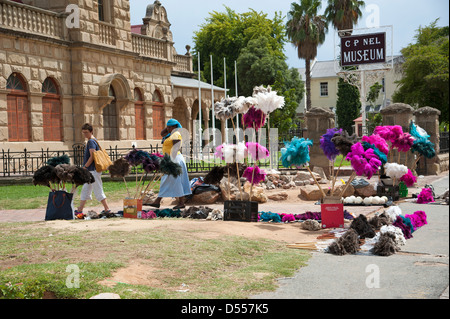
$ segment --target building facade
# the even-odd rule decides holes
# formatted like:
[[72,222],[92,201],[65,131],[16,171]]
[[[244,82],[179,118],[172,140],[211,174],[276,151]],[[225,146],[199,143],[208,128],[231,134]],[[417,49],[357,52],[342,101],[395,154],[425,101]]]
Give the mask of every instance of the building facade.
[[92,123],[95,129],[94,134],[105,148],[110,146],[129,147],[133,144],[141,148],[161,141],[160,132],[169,118],[176,118],[186,128],[192,131],[193,121],[199,117],[199,92],[201,96],[202,117],[205,127],[210,119],[213,102],[221,99],[225,94],[224,89],[198,82],[194,77],[190,47],[186,46],[187,52],[179,55],[175,50],[167,12],[160,2],[156,1],[148,6],[141,26],[130,26],[130,0],[0,0],[0,149],[18,150],[29,149],[71,150],[74,144],[84,142],[80,127],[85,123]]

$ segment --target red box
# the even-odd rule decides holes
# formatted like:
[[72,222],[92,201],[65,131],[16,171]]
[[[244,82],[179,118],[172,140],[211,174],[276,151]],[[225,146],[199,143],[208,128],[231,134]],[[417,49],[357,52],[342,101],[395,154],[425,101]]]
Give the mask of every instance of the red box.
[[140,199],[124,199],[124,203],[123,216],[125,218],[141,219],[142,209],[142,202],[144,202]]
[[341,203],[340,199],[333,197],[329,197],[322,200],[321,209],[322,228],[344,228],[344,207],[343,203]]

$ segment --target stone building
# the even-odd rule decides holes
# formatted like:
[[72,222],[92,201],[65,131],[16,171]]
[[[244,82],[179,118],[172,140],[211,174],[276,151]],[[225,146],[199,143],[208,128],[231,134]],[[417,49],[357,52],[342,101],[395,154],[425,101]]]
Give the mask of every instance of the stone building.
[[[178,54],[175,50],[167,12],[158,0],[148,6],[141,26],[130,26],[130,0],[0,0],[0,148],[14,151],[47,149],[54,150],[71,150],[73,144],[84,142],[80,127],[87,121],[95,126],[94,134],[101,141],[103,147],[115,146],[129,148],[133,143],[139,147],[145,147],[160,142],[160,132],[167,120],[174,117],[192,132],[193,121],[199,117],[199,91],[201,92],[202,118],[206,127],[210,118],[212,102],[211,84],[198,82],[194,77],[190,47],[185,54]],[[214,101],[221,99],[225,92],[222,88],[214,87]]]

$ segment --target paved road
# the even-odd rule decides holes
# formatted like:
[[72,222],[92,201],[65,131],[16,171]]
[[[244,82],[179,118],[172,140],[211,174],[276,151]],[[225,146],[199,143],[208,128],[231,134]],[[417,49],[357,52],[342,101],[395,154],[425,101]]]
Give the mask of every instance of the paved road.
[[[299,270],[293,278],[279,279],[280,287],[277,291],[253,296],[254,299],[320,299],[324,298],[333,299],[347,298],[360,299],[400,299],[404,298],[423,299],[448,299],[449,273],[449,206],[435,205],[422,205],[410,203],[405,203],[400,205],[403,214],[411,214],[418,210],[424,210],[428,216],[428,224],[413,233],[414,237],[408,240],[399,253],[388,257],[383,257],[371,255],[355,255],[337,256],[325,253],[314,252],[307,266]],[[437,195],[441,194],[449,187],[449,175],[433,183]]]

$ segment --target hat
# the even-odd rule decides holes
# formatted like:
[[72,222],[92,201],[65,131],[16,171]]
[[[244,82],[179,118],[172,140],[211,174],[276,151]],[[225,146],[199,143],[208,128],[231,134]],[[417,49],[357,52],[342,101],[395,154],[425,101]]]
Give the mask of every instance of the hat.
[[175,119],[171,119],[167,122],[166,126],[176,126],[178,128],[182,128],[181,124],[176,120]]

